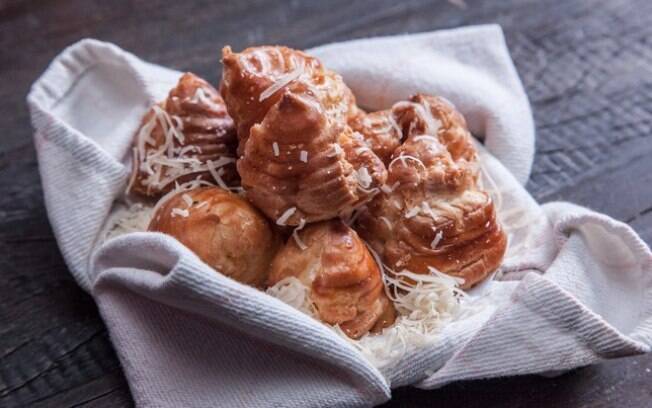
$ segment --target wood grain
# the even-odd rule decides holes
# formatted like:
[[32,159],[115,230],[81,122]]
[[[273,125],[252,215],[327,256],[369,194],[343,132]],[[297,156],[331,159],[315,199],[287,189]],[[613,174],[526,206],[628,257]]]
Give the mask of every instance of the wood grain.
[[[133,405],[128,389],[106,331],[91,298],[76,286],[61,258],[47,220],[24,99],[30,85],[62,48],[86,36],[116,43],[147,60],[182,70],[191,70],[215,82],[219,76],[219,49],[229,43],[236,49],[260,43],[277,43],[304,48],[335,41],[368,36],[422,31],[483,23],[501,23],[509,46],[533,106],[537,128],[537,156],[528,189],[539,201],[567,200],[594,208],[631,224],[650,244],[652,235],[652,4],[648,0],[496,1],[466,0],[466,9],[443,0],[314,2],[253,0],[217,2],[193,1],[182,2],[73,0],[69,1],[0,0],[0,141],[0,342],[0,407],[28,406],[113,407]],[[648,407],[652,398],[652,357],[642,356],[585,368],[551,379],[536,376],[458,383],[433,392],[407,388],[396,390],[387,407],[440,405],[448,407],[609,407],[613,406]]]

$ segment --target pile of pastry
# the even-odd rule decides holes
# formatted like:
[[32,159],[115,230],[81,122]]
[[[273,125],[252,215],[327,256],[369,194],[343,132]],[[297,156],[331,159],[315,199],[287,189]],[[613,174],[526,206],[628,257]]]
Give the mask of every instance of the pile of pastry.
[[338,74],[324,67],[319,60],[300,51],[278,46],[261,46],[235,53],[227,46],[222,54],[223,74],[219,90],[191,73],[184,74],[165,100],[151,107],[134,137],[133,172],[126,192],[157,202],[148,229],[173,236],[215,270],[245,284],[262,289],[292,277],[307,287],[316,316],[323,322],[338,326],[352,339],[391,326],[397,316],[384,277],[442,273],[459,279],[464,290],[480,282],[500,265],[506,246],[506,237],[497,220],[491,196],[480,188],[478,158],[464,119],[451,103],[440,97],[418,94],[383,111],[366,112],[357,106],[354,95]]

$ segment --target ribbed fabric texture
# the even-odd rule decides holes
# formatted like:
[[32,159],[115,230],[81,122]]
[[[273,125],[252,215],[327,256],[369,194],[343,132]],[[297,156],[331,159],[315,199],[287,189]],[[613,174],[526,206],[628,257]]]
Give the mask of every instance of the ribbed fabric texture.
[[113,45],[86,39],[63,51],[33,86],[28,98],[48,214],[65,260],[80,285],[94,296],[111,335],[138,407],[271,407],[372,406],[391,398],[391,388],[408,384],[428,389],[463,379],[561,371],[611,358],[647,353],[652,343],[652,253],[631,228],[606,216],[564,202],[539,206],[522,186],[529,176],[534,150],[534,132],[530,107],[498,26],[481,26],[432,33],[362,40],[325,46],[310,51],[343,75],[365,108],[383,109],[415,92],[441,94],[453,102],[468,120],[473,133],[483,138],[487,149],[478,144],[482,166],[502,191],[501,211],[517,210],[527,221],[527,239],[515,233],[513,244],[527,243],[527,251],[506,254],[502,280],[488,281],[474,292],[493,300],[479,312],[446,326],[436,342],[407,355],[393,365],[377,370],[354,348],[323,325],[263,293],[218,274],[170,236],[141,232],[99,243],[99,235],[115,201],[124,190],[129,172],[128,152],[132,138],[148,105],[163,98],[180,73],[144,62]]

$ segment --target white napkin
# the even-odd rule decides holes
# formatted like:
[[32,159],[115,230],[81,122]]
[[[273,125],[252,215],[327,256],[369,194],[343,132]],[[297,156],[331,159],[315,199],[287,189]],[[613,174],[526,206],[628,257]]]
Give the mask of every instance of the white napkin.
[[216,273],[173,238],[155,233],[133,233],[100,243],[100,233],[114,201],[124,192],[129,172],[127,154],[132,136],[149,104],[162,99],[178,78],[179,73],[144,62],[113,45],[86,39],[64,50],[34,85],[28,97],[48,216],[67,264],[80,285],[94,296],[110,333],[138,407],[372,406],[391,398],[391,388],[408,384],[429,389],[457,380],[564,370],[612,358],[649,352],[652,341],[652,253],[629,226],[580,207],[563,203],[537,204],[522,187],[529,175],[534,153],[534,129],[529,105],[498,26],[480,26],[439,32],[355,41],[321,47],[310,51],[343,75],[364,108],[384,108],[416,91],[443,95],[458,106],[475,134],[483,137],[488,151],[480,147],[482,164],[502,193],[501,218],[512,240],[502,271],[504,280],[483,283],[482,294],[496,301],[476,314],[446,326],[437,342],[405,356],[380,372],[356,349],[325,326],[272,297]]

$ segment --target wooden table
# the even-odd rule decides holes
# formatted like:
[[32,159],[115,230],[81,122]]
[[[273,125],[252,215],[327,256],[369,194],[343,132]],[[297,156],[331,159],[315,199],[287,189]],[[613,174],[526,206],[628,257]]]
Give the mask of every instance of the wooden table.
[[[229,43],[237,50],[252,44],[275,43],[304,48],[329,42],[367,36],[432,30],[481,23],[497,23],[503,25],[509,46],[533,106],[538,132],[536,161],[528,189],[541,202],[562,199],[585,205],[631,224],[649,244],[652,240],[652,7],[650,0],[498,1],[352,1],[312,2],[252,1],[214,2],[186,1],[72,1],[0,0],[0,255],[0,407],[25,406],[132,406],[130,394],[106,331],[91,298],[77,287],[63,262],[46,217],[25,101],[29,86],[63,47],[87,36],[116,43],[147,60],[182,70],[191,70],[215,82],[219,76],[219,49]],[[644,356],[599,364],[552,379],[537,376],[459,383],[434,391],[398,389],[388,406],[503,407],[652,407],[652,356]]]

